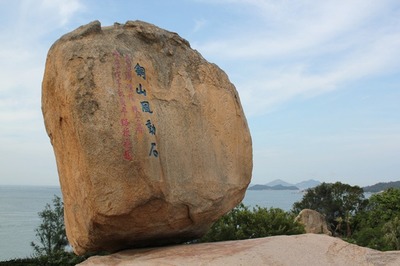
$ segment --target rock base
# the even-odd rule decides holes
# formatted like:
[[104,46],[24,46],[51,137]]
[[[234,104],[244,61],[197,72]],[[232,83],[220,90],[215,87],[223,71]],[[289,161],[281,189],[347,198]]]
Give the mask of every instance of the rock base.
[[400,251],[382,252],[348,243],[340,239],[320,234],[304,234],[293,236],[279,236],[247,240],[172,246],[159,248],[128,250],[102,257],[98,256],[92,257],[79,265],[85,266],[94,265],[117,265],[121,266],[128,265],[200,265],[311,265],[400,265]]

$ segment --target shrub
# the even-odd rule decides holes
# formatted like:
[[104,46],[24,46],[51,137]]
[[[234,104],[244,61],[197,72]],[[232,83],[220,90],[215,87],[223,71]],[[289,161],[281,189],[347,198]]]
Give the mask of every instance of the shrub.
[[293,214],[284,211],[278,208],[262,208],[258,206],[251,210],[241,203],[227,214],[223,216],[215,223],[213,225],[206,235],[199,240],[199,242],[211,242],[231,240],[237,240],[255,238],[279,235],[291,235],[304,233],[304,227],[299,223],[294,221],[295,218]]

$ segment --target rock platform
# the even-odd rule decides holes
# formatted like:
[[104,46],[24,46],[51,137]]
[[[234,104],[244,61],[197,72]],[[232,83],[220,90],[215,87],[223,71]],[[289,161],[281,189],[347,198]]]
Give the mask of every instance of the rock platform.
[[302,234],[304,235],[286,236],[278,236],[247,240],[173,246],[158,248],[130,250],[123,251],[107,256],[101,256],[92,257],[79,265],[83,266],[100,265],[116,265],[120,266],[139,265],[166,265],[170,266],[187,265],[270,265],[277,265],[281,266],[288,265],[304,266],[317,265],[355,265],[359,266],[382,265],[400,265],[400,251],[394,251],[382,252],[348,243],[338,238],[331,237],[323,234]]

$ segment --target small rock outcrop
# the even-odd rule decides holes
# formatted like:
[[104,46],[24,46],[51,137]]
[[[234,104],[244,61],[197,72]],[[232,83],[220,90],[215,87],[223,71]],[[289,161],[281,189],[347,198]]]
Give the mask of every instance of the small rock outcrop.
[[305,234],[293,236],[277,236],[257,239],[199,244],[174,246],[149,249],[127,250],[110,255],[101,257],[92,257],[78,265],[85,266],[100,265],[104,266],[109,265],[128,266],[133,265],[137,266],[144,265],[167,265],[171,266],[190,265],[269,265],[273,266],[277,265],[281,266],[338,265],[346,265],[369,266],[376,265],[395,266],[400,265],[400,251],[392,251],[382,252],[347,243],[341,239],[319,234]]
[[99,21],[95,21],[61,37],[49,50],[42,87],[42,108],[46,129],[54,149],[65,207],[65,221],[68,238],[76,254],[102,250],[113,251],[128,248],[177,243],[198,237],[205,233],[214,221],[241,202],[251,177],[252,167],[252,143],[248,127],[236,89],[222,70],[215,65],[208,62],[183,39],[175,33],[169,32],[147,23],[134,21],[102,28]]
[[295,221],[297,221],[304,225],[306,233],[322,234],[331,235],[333,234],[329,231],[327,223],[325,217],[317,211],[309,209],[303,209],[296,218]]

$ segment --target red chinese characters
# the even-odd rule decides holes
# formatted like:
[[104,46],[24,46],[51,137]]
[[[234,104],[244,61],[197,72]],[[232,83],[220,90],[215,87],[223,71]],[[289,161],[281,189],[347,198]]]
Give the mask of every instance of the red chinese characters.
[[[131,76],[130,72],[131,64],[125,64],[125,68],[124,75],[122,75],[121,70],[122,57],[116,50],[114,53],[114,79],[116,84],[118,96],[119,98],[121,117],[120,121],[122,128],[123,152],[123,158],[129,161],[133,160],[132,150],[133,146],[131,139],[130,129],[129,127],[130,125],[128,117],[128,112],[127,105],[125,100],[124,85],[128,85],[131,84]],[[122,80],[122,76],[125,78]]]
[[[148,156],[153,157],[158,157],[158,152],[156,148],[156,143],[155,139],[156,131],[156,126],[152,121],[151,117],[154,112],[150,100],[148,87],[148,80],[146,80],[146,69],[138,63],[133,67],[131,57],[128,55],[121,55],[118,51],[114,51],[114,69],[113,71],[114,81],[117,91],[119,103],[121,134],[123,146],[122,153],[124,159],[129,161],[133,160],[133,149],[139,142],[147,127],[150,140],[149,151]],[[144,143],[142,144],[149,145]]]

